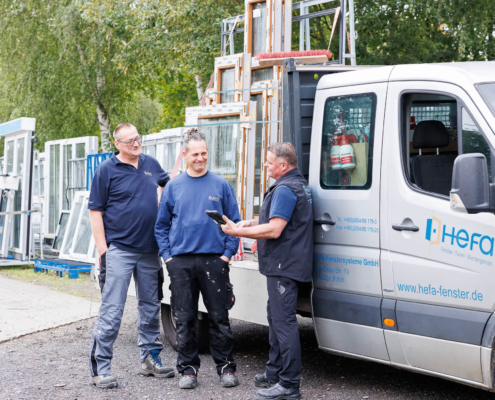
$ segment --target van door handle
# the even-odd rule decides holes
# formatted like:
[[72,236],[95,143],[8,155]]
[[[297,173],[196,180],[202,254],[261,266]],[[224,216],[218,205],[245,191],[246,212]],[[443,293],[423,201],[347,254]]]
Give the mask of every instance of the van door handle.
[[330,225],[332,226],[336,224],[336,222],[332,220],[327,220],[317,219],[319,220],[314,220],[314,224],[319,225]]
[[409,225],[395,224],[391,226],[393,227],[392,228],[397,231],[405,231],[418,232],[420,228],[414,225]]

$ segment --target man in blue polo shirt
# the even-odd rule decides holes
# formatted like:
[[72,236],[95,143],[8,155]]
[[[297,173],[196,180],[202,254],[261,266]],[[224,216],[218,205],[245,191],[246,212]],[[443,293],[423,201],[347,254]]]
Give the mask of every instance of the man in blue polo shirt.
[[101,261],[100,272],[100,286],[102,290],[102,300],[97,321],[91,340],[89,364],[92,384],[100,388],[108,389],[117,387],[117,381],[111,374],[111,360],[113,356],[113,345],[118,335],[130,280],[134,274],[138,304],[138,345],[141,355],[141,375],[168,378],[175,376],[173,369],[163,367],[159,354],[163,347],[158,338],[160,331],[159,323],[161,282],[160,277],[163,272],[158,254],[158,247],[154,234],[154,226],[158,210],[158,199],[170,178],[155,159],[143,154],[140,137],[135,127],[127,122],[116,127],[113,135],[117,152],[98,167],[92,183],[89,204],[91,228]]

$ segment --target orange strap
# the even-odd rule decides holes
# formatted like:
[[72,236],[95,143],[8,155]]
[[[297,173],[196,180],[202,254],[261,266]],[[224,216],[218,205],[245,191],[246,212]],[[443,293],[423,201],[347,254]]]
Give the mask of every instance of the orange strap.
[[329,39],[328,51],[330,51],[330,47],[335,30],[338,19],[340,13],[341,7],[337,7],[335,14],[335,15],[332,28],[330,40]]

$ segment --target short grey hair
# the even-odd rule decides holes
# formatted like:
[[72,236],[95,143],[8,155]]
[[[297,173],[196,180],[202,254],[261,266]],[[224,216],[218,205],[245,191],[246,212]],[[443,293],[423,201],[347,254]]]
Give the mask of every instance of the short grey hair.
[[186,137],[183,142],[184,146],[184,151],[187,153],[189,149],[189,142],[194,141],[204,141],[206,145],[207,144],[206,140],[206,136],[203,133],[199,132],[197,128],[192,128],[187,130],[183,133],[187,136]]
[[113,136],[114,140],[117,140],[118,134],[120,131],[121,130],[125,128],[134,128],[136,131],[137,133],[137,128],[133,125],[129,123],[120,123],[115,129],[113,133]]
[[289,142],[283,142],[279,143],[275,143],[269,146],[266,150],[274,154],[277,158],[281,158],[288,163],[290,167],[294,168],[298,166],[298,158],[297,153],[293,145]]

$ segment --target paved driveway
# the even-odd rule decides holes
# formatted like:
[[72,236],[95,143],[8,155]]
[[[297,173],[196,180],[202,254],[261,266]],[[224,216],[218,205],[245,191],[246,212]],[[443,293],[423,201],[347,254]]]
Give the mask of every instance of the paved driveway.
[[44,287],[6,278],[0,276],[0,342],[35,332],[60,326],[96,316],[98,312],[99,304],[82,298],[51,290]]

